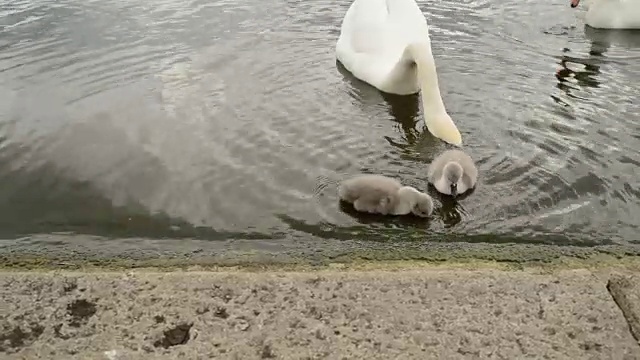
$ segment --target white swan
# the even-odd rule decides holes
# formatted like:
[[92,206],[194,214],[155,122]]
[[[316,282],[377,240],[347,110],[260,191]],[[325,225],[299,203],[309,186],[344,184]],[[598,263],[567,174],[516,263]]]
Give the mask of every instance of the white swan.
[[384,92],[405,95],[421,92],[425,123],[429,131],[435,136],[449,143],[460,146],[462,142],[460,133],[446,110],[440,93],[435,63],[432,53],[428,26],[425,18],[414,0],[355,0],[346,12],[336,46],[336,56],[343,66],[357,78],[366,82]]
[[[640,0],[586,0],[587,6],[587,11],[585,15],[585,22],[589,27],[604,29],[640,29]],[[570,0],[572,9],[579,5],[580,0]]]

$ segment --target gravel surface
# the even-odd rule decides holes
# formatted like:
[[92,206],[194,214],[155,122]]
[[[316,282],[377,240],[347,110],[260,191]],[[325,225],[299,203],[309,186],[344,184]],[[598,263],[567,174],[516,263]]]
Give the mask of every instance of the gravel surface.
[[413,269],[400,271],[225,272],[180,271],[158,272],[145,270],[114,272],[0,272],[0,359],[19,359],[384,359],[511,359],[534,358],[563,359],[640,359],[640,347],[632,335],[627,320],[607,289],[607,281],[586,270],[567,270],[544,274],[530,271]]

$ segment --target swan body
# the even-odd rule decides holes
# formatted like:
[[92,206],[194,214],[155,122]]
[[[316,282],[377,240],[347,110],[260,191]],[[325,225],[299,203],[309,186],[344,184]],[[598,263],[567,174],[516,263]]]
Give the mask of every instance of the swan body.
[[433,212],[433,202],[430,196],[410,186],[402,186],[401,183],[394,179],[380,175],[376,175],[364,174],[346,180],[341,183],[338,189],[338,194],[340,199],[353,204],[354,208],[358,211],[386,215],[405,215],[410,213],[422,217],[428,217]]
[[[640,0],[585,0],[587,7],[587,11],[584,18],[587,25],[594,28],[607,29],[640,29]],[[581,1],[579,0],[571,0],[571,7],[576,8]]]
[[336,46],[336,56],[343,66],[357,78],[384,92],[402,95],[421,93],[425,125],[433,135],[449,143],[460,146],[462,142],[460,133],[447,111],[440,93],[435,62],[432,52],[427,21],[414,0],[355,0],[348,9],[343,20],[339,37]]
[[474,187],[477,181],[478,171],[471,157],[461,150],[454,149],[445,151],[433,160],[428,169],[427,177],[429,182],[433,184],[436,189],[443,194],[455,196],[462,194]]

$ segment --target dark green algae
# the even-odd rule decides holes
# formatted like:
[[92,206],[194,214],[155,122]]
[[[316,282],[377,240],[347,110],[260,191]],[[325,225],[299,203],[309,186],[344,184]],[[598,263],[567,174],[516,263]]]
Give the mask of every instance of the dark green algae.
[[0,267],[6,270],[69,269],[83,269],[90,268],[111,269],[146,268],[151,267],[161,269],[185,268],[194,266],[207,267],[239,267],[247,269],[282,268],[321,268],[336,264],[380,263],[399,262],[444,264],[488,262],[505,264],[516,268],[529,265],[566,263],[591,265],[596,264],[605,265],[640,260],[640,246],[630,245],[572,246],[529,244],[454,243],[403,243],[401,247],[393,243],[364,243],[355,241],[351,244],[342,242],[340,246],[301,247],[279,251],[255,250],[243,250],[231,247],[224,249],[185,249],[185,251],[130,251],[118,253],[106,253],[94,252],[86,249],[70,251],[62,247],[57,251],[41,251],[25,250],[0,253]]

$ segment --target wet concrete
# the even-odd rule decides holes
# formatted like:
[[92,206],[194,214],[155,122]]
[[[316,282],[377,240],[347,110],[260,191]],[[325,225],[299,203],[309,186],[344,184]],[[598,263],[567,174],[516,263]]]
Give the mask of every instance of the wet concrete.
[[214,241],[191,239],[118,239],[117,252],[111,240],[107,238],[75,235],[35,235],[22,239],[0,240],[0,267],[11,268],[35,268],[48,267],[73,269],[89,266],[116,268],[180,266],[201,265],[210,266],[317,265],[323,266],[332,263],[350,263],[354,261],[427,261],[431,262],[494,261],[515,264],[529,262],[540,262],[549,263],[565,258],[580,260],[592,258],[607,257],[617,260],[622,258],[635,257],[640,258],[640,244],[630,245],[596,245],[587,242],[584,246],[560,246],[541,243],[528,244],[516,243],[496,243],[495,237],[452,236],[449,242],[430,242],[417,239],[400,238],[383,242],[350,239],[313,241],[306,239],[291,239],[285,244],[279,240],[264,240],[260,242],[264,247],[257,249],[254,241],[231,239],[227,241]]
[[[304,272],[264,271],[185,271],[163,272],[149,270],[100,272],[39,271],[27,272],[7,271],[0,273],[1,322],[0,343],[3,359],[210,359],[331,359],[350,358],[387,359],[399,357],[417,359],[497,358],[612,359],[640,359],[640,347],[633,337],[624,314],[607,290],[607,282],[611,275],[601,270],[541,270],[504,271],[493,268],[443,269],[423,267],[398,271],[374,269],[363,271],[324,270]],[[614,276],[623,270],[613,269]]]

